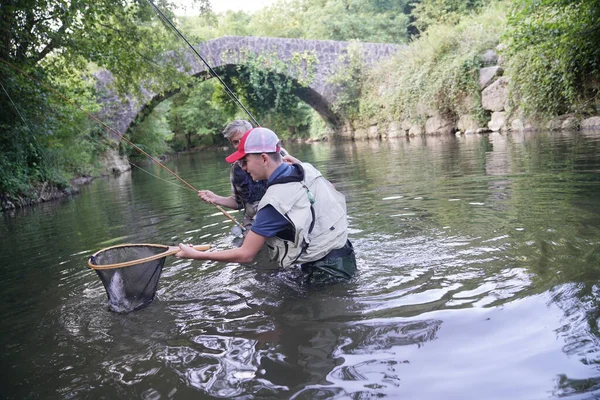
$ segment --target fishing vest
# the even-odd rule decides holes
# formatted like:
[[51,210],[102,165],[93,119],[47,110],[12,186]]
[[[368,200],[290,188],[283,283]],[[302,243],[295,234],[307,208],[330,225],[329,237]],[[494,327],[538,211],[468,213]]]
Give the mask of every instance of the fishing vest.
[[266,243],[270,251],[272,259],[277,261],[281,267],[289,267],[293,265],[319,260],[335,249],[343,247],[346,243],[348,234],[347,230],[348,225],[345,199],[344,195],[335,190],[331,184],[323,177],[321,173],[310,164],[302,163],[299,167],[303,172],[303,176],[297,177],[285,177],[281,179],[282,183],[274,182],[270,183],[265,194],[258,205],[258,211],[268,205],[273,207],[291,223],[295,230],[293,241],[283,239],[277,236],[266,239]]

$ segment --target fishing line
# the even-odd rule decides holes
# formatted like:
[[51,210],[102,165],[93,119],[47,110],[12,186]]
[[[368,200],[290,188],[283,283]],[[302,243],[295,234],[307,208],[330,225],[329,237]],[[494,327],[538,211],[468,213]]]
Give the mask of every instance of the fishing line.
[[[22,70],[3,59],[0,58],[0,62],[4,63],[15,70],[21,73],[26,77],[50,91],[88,116],[89,118],[94,120],[112,133],[119,137],[134,148],[165,170],[195,192],[198,193],[198,190],[159,161],[128,139],[122,134],[106,124],[95,116],[90,113],[64,96],[56,90],[31,76]],[[215,207],[229,219],[245,231],[245,228],[241,224],[219,205],[212,203],[211,204]]]
[[147,170],[137,165],[130,161],[128,161],[130,165],[137,168],[142,171],[149,175],[154,177],[164,182],[179,188],[193,190],[189,188],[190,187],[180,185],[172,181],[167,180],[159,176],[154,174]]
[[178,36],[182,38],[192,51],[205,65],[208,69],[211,74],[221,83],[226,90],[226,92],[230,97],[233,100],[245,111],[258,128],[260,125],[254,117],[241,102],[238,98],[233,92],[208,63],[191,44],[186,38],[174,25],[166,15],[150,0],[147,1],[152,5],[159,15],[178,35]]

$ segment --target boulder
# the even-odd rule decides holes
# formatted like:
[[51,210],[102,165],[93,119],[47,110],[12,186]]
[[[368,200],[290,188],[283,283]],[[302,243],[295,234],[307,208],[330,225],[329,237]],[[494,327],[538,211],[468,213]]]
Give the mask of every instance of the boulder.
[[482,93],[482,105],[485,110],[494,111],[504,111],[508,102],[508,87],[509,79],[506,77],[501,77],[488,86]]
[[586,119],[581,122],[581,129],[584,130],[599,130],[600,128],[600,118],[599,116],[595,116]]
[[562,129],[562,124],[564,120],[565,119],[561,117],[557,117],[549,121],[546,125],[546,129],[552,131],[556,131]]
[[497,112],[493,112],[491,118],[490,123],[489,121],[488,126],[490,130],[495,132],[497,131],[506,130],[507,114],[506,112],[498,111]]
[[455,127],[453,121],[449,120],[438,115],[431,117],[427,119],[425,126],[425,134],[449,134],[454,133]]
[[481,55],[482,62],[487,66],[494,65],[496,64],[498,60],[498,56],[496,51],[492,49],[490,49],[486,51]]
[[492,67],[481,68],[479,71],[479,85],[482,90],[486,88],[492,82],[502,75],[503,71],[502,67],[498,66],[490,66]]
[[457,129],[465,133],[470,131],[473,132],[477,130],[477,129],[481,127],[477,120],[472,116],[467,114],[462,114],[464,115],[461,115],[457,123]]
[[413,124],[409,129],[409,135],[412,136],[422,135],[423,133],[423,129],[422,125],[418,124]]
[[363,140],[368,139],[368,130],[365,128],[361,127],[354,129],[354,134],[353,138],[356,140]]
[[572,116],[567,118],[562,122],[561,128],[564,130],[578,130],[580,126],[580,123],[578,118]]
[[388,127],[386,136],[389,138],[394,138],[404,136],[404,132],[402,129],[401,123],[397,121],[391,121]]
[[105,169],[109,173],[116,174],[120,174],[127,171],[131,170],[131,166],[126,156],[121,156],[117,150],[113,148],[109,148],[105,153],[101,155],[100,160]]

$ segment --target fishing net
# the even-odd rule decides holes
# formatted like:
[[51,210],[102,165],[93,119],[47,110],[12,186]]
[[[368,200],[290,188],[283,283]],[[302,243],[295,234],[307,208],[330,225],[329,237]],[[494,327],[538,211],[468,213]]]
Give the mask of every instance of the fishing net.
[[[96,271],[106,290],[110,309],[115,312],[122,313],[138,310],[149,305],[154,299],[162,270],[167,256],[177,253],[180,250],[176,248],[169,250],[169,246],[156,244],[124,244],[103,249],[92,255],[88,261],[88,266]],[[198,250],[208,250],[211,246],[193,246]]]

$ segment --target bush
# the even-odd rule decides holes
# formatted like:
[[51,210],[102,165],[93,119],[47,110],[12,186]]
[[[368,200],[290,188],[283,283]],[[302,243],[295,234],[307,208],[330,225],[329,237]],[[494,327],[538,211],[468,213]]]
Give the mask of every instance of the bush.
[[596,0],[569,1],[565,0],[521,0],[515,2],[509,14],[508,22],[509,27],[504,38],[507,44],[506,55],[508,59],[507,72],[511,77],[511,92],[514,100],[524,114],[529,115],[539,114],[549,116],[571,112],[595,112],[594,104],[599,100],[598,86],[586,84],[600,78],[600,9]]
[[483,63],[480,57],[485,51],[496,46],[505,26],[505,7],[502,2],[486,8],[481,14],[464,17],[457,25],[440,25],[432,26],[419,38],[415,40],[404,50],[398,53],[393,59],[369,73],[363,91],[360,107],[360,118],[366,121],[370,118],[408,120],[415,122],[424,122],[428,115],[435,113],[453,119],[462,114],[470,114],[483,120],[484,116],[480,100],[481,90],[478,84],[478,72]]

